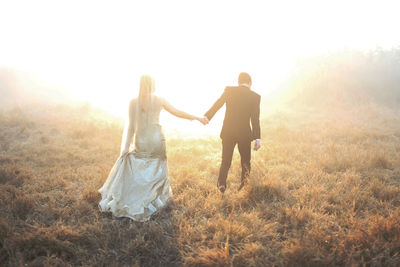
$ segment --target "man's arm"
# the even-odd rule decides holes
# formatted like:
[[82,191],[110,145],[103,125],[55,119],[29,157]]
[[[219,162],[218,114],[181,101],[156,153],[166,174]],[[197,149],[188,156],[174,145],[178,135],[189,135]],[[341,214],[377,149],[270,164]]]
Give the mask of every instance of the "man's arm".
[[205,114],[204,116],[207,117],[208,121],[209,119],[210,121],[215,114],[225,103],[226,102],[227,88],[225,88],[224,92],[221,96],[214,104]]
[[[259,120],[260,112],[260,101],[261,97],[260,95],[256,95],[256,99],[255,104],[253,108],[253,110],[251,114],[251,122],[252,126],[253,140],[256,139],[254,140],[260,139],[260,124]],[[259,144],[259,141],[258,142]]]

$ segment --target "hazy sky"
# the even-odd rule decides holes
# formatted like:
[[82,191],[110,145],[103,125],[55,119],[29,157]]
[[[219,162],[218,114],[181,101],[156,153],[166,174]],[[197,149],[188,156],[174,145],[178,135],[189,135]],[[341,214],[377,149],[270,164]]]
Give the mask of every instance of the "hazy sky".
[[263,94],[273,91],[281,77],[297,57],[309,54],[347,48],[366,49],[378,46],[389,47],[400,45],[398,6],[395,1],[226,1],[148,1],[19,1],[0,1],[0,66],[9,66],[31,71],[46,81],[63,86],[78,98],[119,114],[125,112],[127,99],[137,94],[138,81],[141,74],[148,73],[155,77],[158,91],[179,106],[194,112],[203,112],[223,90],[224,86],[235,83],[238,72],[247,71],[253,76],[255,90]]

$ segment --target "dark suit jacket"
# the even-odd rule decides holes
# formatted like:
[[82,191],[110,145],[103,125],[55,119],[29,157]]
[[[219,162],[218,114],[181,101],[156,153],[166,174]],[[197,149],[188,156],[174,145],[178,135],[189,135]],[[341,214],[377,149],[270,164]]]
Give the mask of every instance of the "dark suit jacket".
[[[229,138],[239,141],[260,139],[260,125],[259,121],[260,103],[261,96],[244,86],[233,86],[231,87],[226,87],[224,92],[205,115],[210,120],[221,107],[226,103],[226,111],[222,130],[220,136],[222,139]],[[252,126],[250,128],[250,121]]]

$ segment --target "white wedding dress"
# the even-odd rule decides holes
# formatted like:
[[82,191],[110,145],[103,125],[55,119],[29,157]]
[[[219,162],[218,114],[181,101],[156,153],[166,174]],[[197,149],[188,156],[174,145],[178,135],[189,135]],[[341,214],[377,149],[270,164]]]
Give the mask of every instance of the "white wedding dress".
[[149,111],[145,112],[139,111],[136,98],[130,102],[129,117],[129,122],[125,129],[121,149],[123,152],[128,150],[134,138],[134,149],[128,153],[125,153],[120,156],[111,170],[109,175],[104,185],[98,190],[101,194],[102,198],[99,204],[101,211],[111,211],[114,216],[119,217],[128,217],[136,221],[145,221],[149,219],[152,214],[162,208],[172,196],[168,174],[168,169],[166,153],[165,140],[159,121],[160,112],[166,106],[164,100],[153,95]]

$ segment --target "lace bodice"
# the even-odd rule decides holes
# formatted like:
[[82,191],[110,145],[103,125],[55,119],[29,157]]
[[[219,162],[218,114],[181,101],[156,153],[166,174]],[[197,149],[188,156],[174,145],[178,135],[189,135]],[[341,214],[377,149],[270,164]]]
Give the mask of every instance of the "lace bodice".
[[124,131],[123,140],[121,144],[121,154],[128,151],[129,147],[133,140],[134,133],[140,136],[146,135],[150,129],[160,125],[159,123],[160,113],[162,109],[164,109],[173,115],[185,119],[192,120],[196,118],[195,116],[189,114],[184,112],[177,109],[173,106],[167,101],[163,98],[156,96],[152,96],[152,99],[149,111],[145,112],[140,111],[137,107],[137,99],[133,99],[130,103],[129,110],[129,119]]

